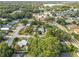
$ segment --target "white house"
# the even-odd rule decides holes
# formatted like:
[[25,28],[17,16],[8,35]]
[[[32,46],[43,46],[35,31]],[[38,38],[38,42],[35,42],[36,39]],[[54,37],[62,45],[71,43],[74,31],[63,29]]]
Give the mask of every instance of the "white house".
[[68,23],[71,23],[75,20],[70,19],[64,20]]
[[8,19],[0,18],[2,21],[6,21]]
[[20,41],[16,44],[20,47],[27,45],[27,41],[26,40],[22,40]]

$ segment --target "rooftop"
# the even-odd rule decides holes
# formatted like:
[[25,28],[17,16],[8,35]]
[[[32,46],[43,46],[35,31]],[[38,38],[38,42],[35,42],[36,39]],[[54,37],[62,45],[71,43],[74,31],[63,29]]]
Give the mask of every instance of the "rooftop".
[[74,29],[74,32],[77,34],[79,34],[79,27],[78,29]]
[[27,41],[26,40],[22,40],[20,41],[16,44],[20,47],[27,45]]

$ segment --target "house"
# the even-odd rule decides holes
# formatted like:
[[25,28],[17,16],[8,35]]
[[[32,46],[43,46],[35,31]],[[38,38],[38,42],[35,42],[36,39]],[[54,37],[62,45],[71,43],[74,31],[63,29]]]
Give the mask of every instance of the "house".
[[2,27],[4,28],[0,28],[1,31],[5,31],[6,35],[9,31],[11,29],[7,27]]
[[75,29],[74,28],[74,33],[79,34],[79,28]]
[[53,15],[49,12],[47,11],[43,13],[45,14],[43,15],[46,15],[49,16],[47,15],[51,16]]
[[8,19],[2,18],[0,18],[0,20],[5,21]]
[[26,26],[26,27],[30,26],[29,22]]
[[42,26],[38,28],[36,27],[38,26],[32,26],[34,27],[33,30],[35,34],[36,30],[39,34],[43,34],[48,30]]
[[64,21],[66,21],[66,23],[71,23],[75,20],[69,19],[68,19]]
[[16,44],[20,47],[26,46],[27,45],[27,41],[26,40],[22,40],[20,41]]
[[41,34],[44,34],[44,28],[42,27],[43,28],[38,28],[38,32]]
[[71,28],[71,30],[77,28],[77,25],[75,24],[69,24],[71,25],[67,25],[67,27],[70,31]]
[[10,29],[8,28],[1,28],[0,30],[7,31]]
[[52,14],[51,13],[46,11],[47,12],[45,12],[38,14],[33,14],[33,15],[36,19],[41,21],[45,21],[45,20],[48,16],[52,16]]
[[47,19],[47,15],[45,14],[36,14],[32,16],[35,16],[36,19],[41,20],[43,21],[46,17]]

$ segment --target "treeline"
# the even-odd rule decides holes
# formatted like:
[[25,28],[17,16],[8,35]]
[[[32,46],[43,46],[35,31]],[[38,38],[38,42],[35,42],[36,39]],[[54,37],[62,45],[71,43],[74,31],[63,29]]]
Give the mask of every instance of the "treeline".
[[40,6],[42,5],[38,4],[34,3],[35,4],[31,3],[33,4],[27,3],[23,4],[18,2],[16,4],[14,3],[15,4],[11,3],[13,4],[8,3],[4,3],[6,4],[2,3],[4,4],[0,3],[0,17],[2,18],[15,19],[27,17],[27,18],[31,18],[32,17],[32,13],[39,13],[40,12],[39,7]]

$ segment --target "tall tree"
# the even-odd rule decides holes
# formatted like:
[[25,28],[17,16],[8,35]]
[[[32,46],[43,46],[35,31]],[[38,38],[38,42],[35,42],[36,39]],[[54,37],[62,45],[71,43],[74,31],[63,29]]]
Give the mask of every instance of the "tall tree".
[[1,42],[0,45],[0,57],[8,57],[12,56],[13,52],[14,54],[14,49],[13,49],[9,47],[8,46],[5,42]]

